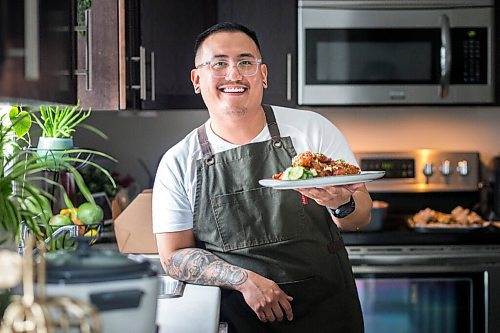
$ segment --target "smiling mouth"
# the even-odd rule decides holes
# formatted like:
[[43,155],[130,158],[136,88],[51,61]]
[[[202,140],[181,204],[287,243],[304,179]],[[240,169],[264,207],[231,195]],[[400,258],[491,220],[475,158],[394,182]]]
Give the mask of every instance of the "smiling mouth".
[[244,87],[223,87],[218,89],[224,93],[235,94],[239,94],[243,93],[248,89]]

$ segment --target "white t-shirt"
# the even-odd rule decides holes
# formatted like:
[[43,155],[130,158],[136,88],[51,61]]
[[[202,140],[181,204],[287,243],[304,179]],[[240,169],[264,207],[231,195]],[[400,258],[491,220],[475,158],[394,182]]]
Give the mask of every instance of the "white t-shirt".
[[[182,140],[166,152],[160,162],[156,175],[153,191],[153,233],[173,232],[191,229],[193,225],[193,219],[196,191],[196,161],[202,158],[202,154],[195,129]],[[297,153],[307,151],[320,152],[335,159],[343,159],[349,163],[357,165],[355,158],[344,136],[328,119],[314,112],[274,106],[273,107],[277,123],[282,137],[290,137]],[[225,141],[212,132],[209,119],[206,124],[207,136],[214,154],[240,146]],[[266,141],[271,139],[267,125],[251,142],[259,142]]]

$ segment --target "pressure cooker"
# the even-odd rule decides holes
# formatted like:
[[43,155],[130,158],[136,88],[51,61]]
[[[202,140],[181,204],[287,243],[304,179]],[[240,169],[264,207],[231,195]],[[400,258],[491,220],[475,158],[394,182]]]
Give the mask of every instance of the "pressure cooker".
[[156,332],[156,317],[157,297],[159,290],[159,281],[156,271],[147,260],[139,257],[133,259],[111,250],[99,250],[93,249],[84,242],[79,242],[77,251],[63,250],[46,253],[47,281],[46,291],[48,296],[68,296],[93,304],[99,313],[102,323],[103,333],[139,332],[150,333]]

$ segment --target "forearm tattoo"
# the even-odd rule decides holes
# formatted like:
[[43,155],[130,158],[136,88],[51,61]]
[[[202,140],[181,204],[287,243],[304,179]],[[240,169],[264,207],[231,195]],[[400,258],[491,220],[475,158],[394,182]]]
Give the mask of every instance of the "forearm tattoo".
[[233,289],[242,284],[247,280],[248,276],[247,272],[241,268],[230,264],[222,260],[213,254],[203,249],[191,248],[176,251],[173,256],[164,263],[167,270],[167,274],[173,278],[183,281],[196,284],[218,286]]

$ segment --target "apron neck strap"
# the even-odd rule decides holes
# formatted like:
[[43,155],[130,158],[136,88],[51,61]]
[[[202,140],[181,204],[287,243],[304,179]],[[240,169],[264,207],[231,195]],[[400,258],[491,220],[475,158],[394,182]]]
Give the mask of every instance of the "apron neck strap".
[[273,144],[274,148],[279,148],[282,146],[281,137],[278,125],[277,124],[274,113],[271,106],[266,104],[263,104],[262,106],[264,110],[267,124]]
[[204,162],[208,165],[210,165],[214,164],[213,152],[212,152],[208,138],[206,130],[205,123],[204,124],[199,127],[198,126],[197,132],[198,140],[202,150],[203,158]]
[[[274,147],[278,148],[282,147],[282,143],[280,133],[275,117],[272,107],[266,104],[262,105],[265,115],[267,124]],[[197,132],[198,140],[202,150],[203,158],[204,162],[208,165],[214,164],[213,154],[208,138],[206,130],[206,125],[204,124],[197,128]]]

